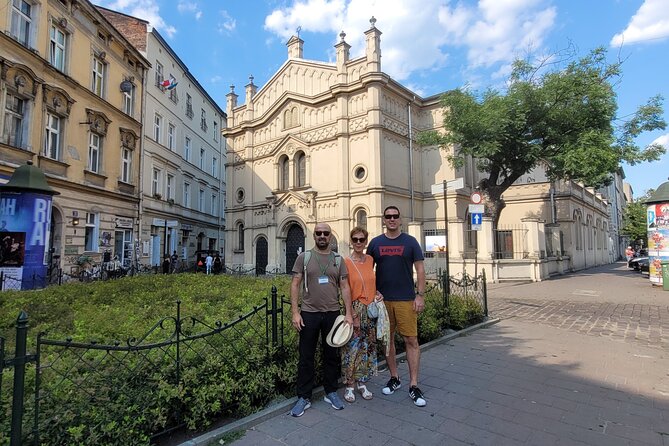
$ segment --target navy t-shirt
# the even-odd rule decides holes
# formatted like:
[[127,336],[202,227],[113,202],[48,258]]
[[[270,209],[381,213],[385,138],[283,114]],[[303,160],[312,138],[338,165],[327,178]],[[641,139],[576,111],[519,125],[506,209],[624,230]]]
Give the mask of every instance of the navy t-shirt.
[[366,252],[374,259],[376,266],[376,280],[377,288],[387,301],[410,301],[415,299],[415,293],[413,275],[414,262],[424,260],[422,249],[415,238],[405,233],[401,233],[399,237],[392,239],[383,234],[371,239]]

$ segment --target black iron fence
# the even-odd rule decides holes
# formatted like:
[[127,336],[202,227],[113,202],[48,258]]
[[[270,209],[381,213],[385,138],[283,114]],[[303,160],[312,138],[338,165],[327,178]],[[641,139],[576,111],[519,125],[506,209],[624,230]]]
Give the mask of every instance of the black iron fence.
[[[461,278],[450,276],[447,278],[446,274],[440,271],[438,275],[439,280],[431,285],[441,291],[448,325],[452,328],[462,328],[480,322],[488,317],[487,287],[485,269],[477,276],[471,276],[465,272]],[[453,313],[458,311],[458,315]]]
[[[17,320],[14,357],[8,358],[5,350],[6,340],[0,337],[0,445],[79,444],[134,444],[141,438],[148,442],[185,426],[192,429],[199,423],[205,424],[202,405],[217,405],[214,411],[222,413],[233,408],[241,411],[250,404],[249,398],[257,398],[247,386],[256,385],[252,378],[253,373],[264,373],[263,379],[272,387],[282,378],[270,375],[278,369],[271,366],[284,359],[284,317],[290,317],[290,311],[283,312],[289,302],[277,295],[277,287],[273,288],[263,304],[229,323],[207,322],[195,317],[186,317],[181,314],[181,303],[177,300],[175,315],[161,319],[141,337],[105,345],[94,342],[78,342],[71,339],[59,340],[48,339],[44,332],[37,335],[34,355],[28,352],[28,315],[22,311]],[[12,379],[11,410],[8,393],[3,381]],[[215,395],[200,395],[211,385],[216,389]],[[111,421],[108,414],[122,413]]]

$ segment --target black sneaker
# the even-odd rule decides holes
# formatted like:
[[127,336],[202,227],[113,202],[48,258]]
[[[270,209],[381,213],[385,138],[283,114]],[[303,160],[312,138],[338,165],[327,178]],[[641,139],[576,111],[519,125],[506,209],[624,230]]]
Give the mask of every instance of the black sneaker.
[[382,393],[386,395],[390,395],[394,393],[395,391],[401,387],[401,383],[399,379],[399,378],[391,376],[391,377],[384,388],[382,389]]
[[412,399],[413,400],[415,405],[421,407],[426,406],[426,401],[424,398],[422,391],[416,386],[411,386],[409,390],[409,394]]

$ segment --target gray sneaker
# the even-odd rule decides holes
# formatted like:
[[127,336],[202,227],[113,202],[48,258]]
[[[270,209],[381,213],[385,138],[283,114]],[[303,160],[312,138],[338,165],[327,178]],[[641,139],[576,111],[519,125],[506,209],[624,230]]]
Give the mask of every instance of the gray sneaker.
[[295,405],[290,412],[291,416],[295,417],[299,417],[303,415],[305,411],[311,407],[311,403],[309,399],[307,399],[300,397],[297,401]]
[[324,398],[324,402],[331,404],[332,407],[336,410],[340,410],[344,409],[344,404],[336,392],[332,392],[327,394]]

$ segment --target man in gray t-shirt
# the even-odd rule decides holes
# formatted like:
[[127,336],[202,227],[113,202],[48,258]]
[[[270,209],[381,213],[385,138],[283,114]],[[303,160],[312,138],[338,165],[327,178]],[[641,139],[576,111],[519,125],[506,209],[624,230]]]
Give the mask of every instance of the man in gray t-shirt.
[[[346,324],[353,325],[350,291],[347,278],[348,273],[345,265],[340,256],[330,250],[331,228],[326,223],[317,223],[313,235],[315,243],[314,249],[308,251],[308,261],[305,268],[305,253],[301,253],[295,261],[291,285],[292,325],[299,333],[299,355],[297,385],[297,402],[290,414],[299,418],[310,406],[315,372],[315,355],[318,339],[321,339],[323,355],[323,384],[326,395],[324,400],[337,410],[344,409],[344,404],[336,393],[340,371],[340,361],[338,349],[329,345],[324,341],[340,313],[339,300],[339,289],[344,303]],[[298,301],[302,290],[301,309]]]

